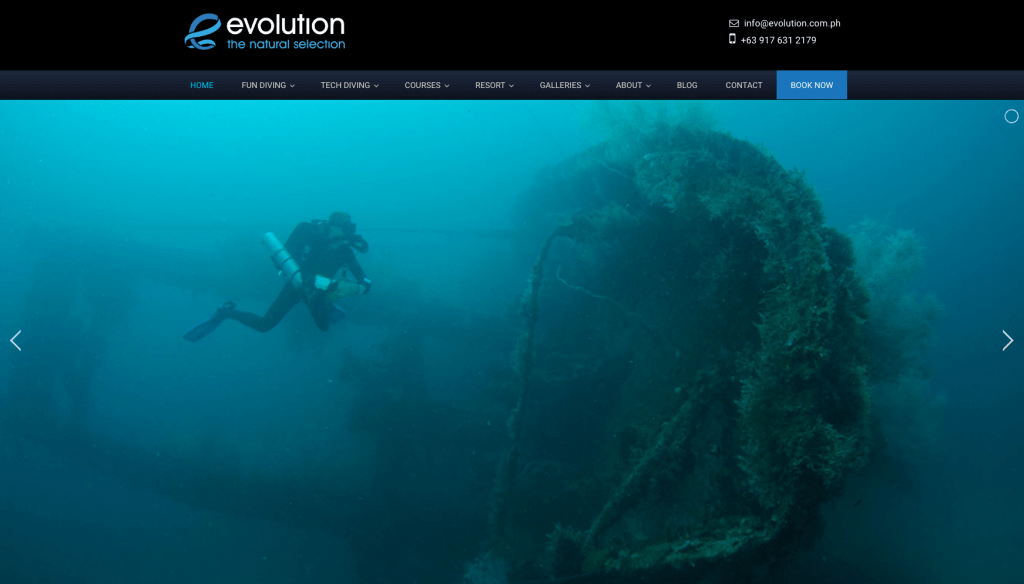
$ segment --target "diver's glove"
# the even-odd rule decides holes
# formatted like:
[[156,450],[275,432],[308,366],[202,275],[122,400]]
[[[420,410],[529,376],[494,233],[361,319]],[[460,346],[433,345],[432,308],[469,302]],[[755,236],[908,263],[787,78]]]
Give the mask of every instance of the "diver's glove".
[[305,296],[307,301],[310,302],[317,296],[326,294],[331,286],[332,280],[324,276],[316,275],[308,284],[305,289]]
[[363,294],[367,294],[369,291],[371,286],[371,282],[368,278],[364,277],[362,282],[361,284],[363,288]]
[[368,244],[366,240],[362,236],[358,234],[354,234],[349,240],[349,244],[351,248],[360,253],[366,253],[368,250]]

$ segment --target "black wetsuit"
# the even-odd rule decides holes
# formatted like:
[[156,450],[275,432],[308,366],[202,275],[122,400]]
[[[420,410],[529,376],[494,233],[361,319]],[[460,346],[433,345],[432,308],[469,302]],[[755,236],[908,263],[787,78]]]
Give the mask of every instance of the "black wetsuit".
[[303,277],[303,289],[297,289],[288,281],[264,316],[232,309],[227,312],[224,318],[234,319],[255,330],[265,332],[276,326],[290,309],[299,302],[305,302],[318,328],[327,332],[330,322],[330,307],[326,297],[327,292],[315,289],[314,281],[317,274],[332,279],[339,269],[344,267],[351,271],[358,282],[363,283],[365,274],[355,257],[353,249],[365,253],[368,249],[368,244],[362,236],[354,234],[341,244],[332,248],[329,241],[330,229],[327,223],[322,221],[313,221],[300,223],[293,231],[284,246],[298,263]]

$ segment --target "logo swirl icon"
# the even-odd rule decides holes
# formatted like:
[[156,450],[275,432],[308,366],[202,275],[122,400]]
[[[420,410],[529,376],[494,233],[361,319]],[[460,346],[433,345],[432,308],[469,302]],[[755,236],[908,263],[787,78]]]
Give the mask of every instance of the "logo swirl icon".
[[[189,30],[189,34],[185,37],[184,41],[190,49],[208,50],[215,47],[215,42],[210,39],[199,40],[198,42],[194,39],[206,36],[218,30],[221,26],[221,22],[218,16],[212,13],[209,13],[198,16],[192,23]],[[214,19],[215,23],[212,27],[196,32],[197,27],[201,22]]]

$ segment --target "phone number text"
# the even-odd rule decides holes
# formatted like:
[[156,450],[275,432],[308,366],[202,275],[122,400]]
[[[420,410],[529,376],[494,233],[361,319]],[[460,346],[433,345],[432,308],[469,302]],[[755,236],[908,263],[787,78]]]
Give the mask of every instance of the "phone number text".
[[811,45],[816,44],[816,37],[812,36],[750,36],[741,38],[739,41],[745,44],[767,44],[790,45]]

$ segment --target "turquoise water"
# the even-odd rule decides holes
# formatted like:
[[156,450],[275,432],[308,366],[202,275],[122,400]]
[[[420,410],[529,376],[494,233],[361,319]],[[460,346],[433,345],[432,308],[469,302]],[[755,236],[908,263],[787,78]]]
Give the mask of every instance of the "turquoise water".
[[[322,503],[356,508],[346,527],[291,518],[286,507],[262,514],[198,494],[175,496],[168,475],[105,471],[86,455],[69,459],[28,440],[0,433],[0,561],[18,582],[454,582],[482,535],[484,492],[474,471],[463,466],[475,448],[449,436],[454,420],[418,411],[435,440],[407,453],[359,427],[387,428],[386,412],[353,389],[342,355],[370,358],[403,349],[400,340],[380,348],[413,313],[458,342],[429,344],[423,351],[425,390],[436,401],[480,414],[459,424],[501,427],[506,411],[484,402],[475,379],[512,350],[515,312],[531,263],[514,246],[538,211],[521,206],[538,171],[606,139],[625,141],[644,120],[630,103],[613,108],[629,123],[610,129],[594,104],[571,102],[0,102],[0,221],[6,241],[0,253],[0,331],[20,344],[0,351],[0,394],[35,378],[40,393],[56,395],[62,419],[81,419],[90,431],[162,457],[200,448],[211,453],[212,467],[230,458],[262,489],[277,477],[308,485],[344,485]],[[1020,427],[1022,359],[1015,343],[1004,352],[1002,331],[1024,335],[1021,309],[1022,126],[1004,122],[1005,102],[736,102],[702,103],[700,122],[765,147],[786,167],[800,168],[823,202],[827,223],[845,231],[867,216],[918,233],[927,249],[912,289],[937,296],[946,308],[927,360],[928,396],[944,396],[936,455],[911,467],[872,466],[849,480],[845,495],[827,510],[823,537],[795,561],[793,581],[821,582],[1015,582],[1019,575],[1013,555],[1024,545]],[[367,296],[345,300],[350,319],[323,335],[300,306],[273,331],[262,336],[229,322],[198,345],[183,342],[180,335],[226,299],[261,314],[282,286],[258,241],[265,230],[286,236],[297,223],[347,210],[371,245],[360,261],[375,285]],[[360,491],[392,484],[391,501],[418,511],[380,518],[379,509],[360,509]]]

